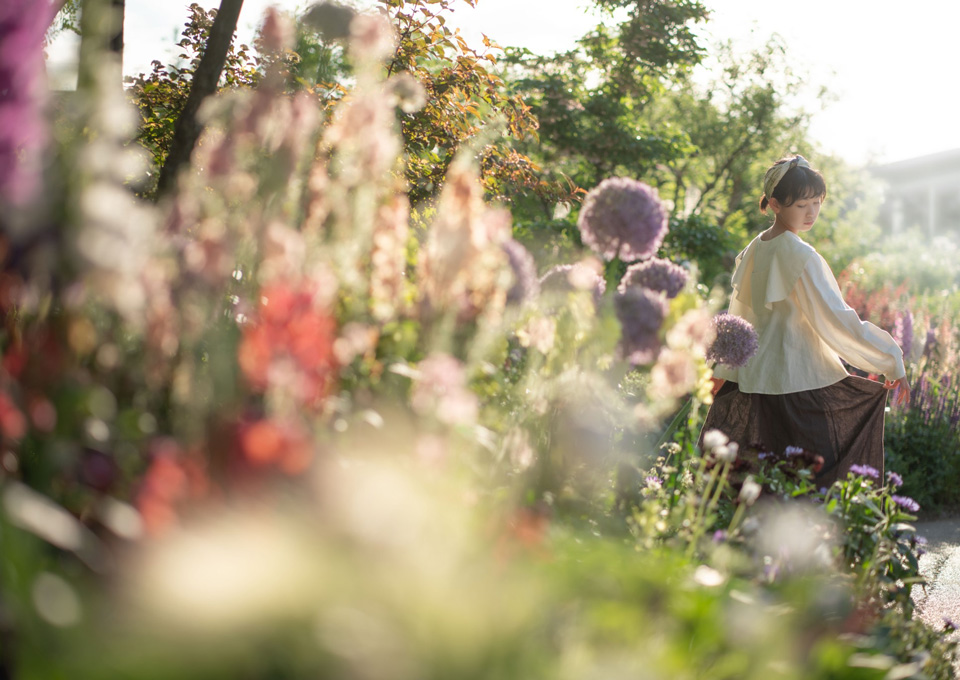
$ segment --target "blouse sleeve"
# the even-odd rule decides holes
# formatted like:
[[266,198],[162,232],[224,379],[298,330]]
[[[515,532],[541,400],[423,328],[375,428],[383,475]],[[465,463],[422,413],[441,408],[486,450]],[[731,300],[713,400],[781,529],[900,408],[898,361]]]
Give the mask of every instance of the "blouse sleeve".
[[854,310],[845,303],[836,280],[823,258],[818,255],[809,259],[795,287],[798,305],[825,343],[842,358],[857,368],[882,375],[887,379],[894,380],[905,376],[903,352],[891,335],[868,321],[862,321]]

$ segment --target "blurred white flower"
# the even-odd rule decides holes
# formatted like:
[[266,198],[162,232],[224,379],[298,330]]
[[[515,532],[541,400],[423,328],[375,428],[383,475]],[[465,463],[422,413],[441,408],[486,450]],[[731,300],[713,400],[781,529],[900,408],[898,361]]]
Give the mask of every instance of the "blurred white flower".
[[754,479],[752,475],[748,475],[742,485],[739,497],[740,502],[744,503],[749,506],[754,504],[761,494],[763,488]]
[[708,452],[726,444],[730,439],[721,431],[717,429],[713,429],[704,433],[703,440],[703,444]]

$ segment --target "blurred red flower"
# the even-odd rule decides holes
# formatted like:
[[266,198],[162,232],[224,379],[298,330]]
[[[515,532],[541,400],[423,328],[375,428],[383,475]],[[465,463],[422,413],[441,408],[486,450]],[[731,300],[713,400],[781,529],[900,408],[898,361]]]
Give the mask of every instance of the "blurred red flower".
[[244,327],[242,340],[238,352],[238,360],[245,377],[254,389],[264,390],[272,386],[286,387],[302,404],[314,407],[330,393],[336,376],[337,364],[333,351],[337,331],[336,320],[317,300],[306,284],[295,287],[285,283],[277,283],[263,288],[256,316]]

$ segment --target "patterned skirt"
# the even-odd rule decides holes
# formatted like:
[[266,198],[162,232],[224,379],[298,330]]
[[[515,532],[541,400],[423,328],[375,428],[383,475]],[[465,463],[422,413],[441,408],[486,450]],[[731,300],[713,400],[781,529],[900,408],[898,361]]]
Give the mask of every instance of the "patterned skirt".
[[869,465],[883,474],[884,453],[883,440],[884,416],[887,392],[881,383],[855,376],[849,377],[823,388],[781,395],[741,393],[737,383],[727,381],[717,393],[706,417],[701,434],[711,429],[719,429],[742,447],[760,445],[768,450],[781,455],[788,446],[800,447],[823,457],[824,464],[815,480],[819,486],[830,486],[836,479],[845,477],[852,465]]

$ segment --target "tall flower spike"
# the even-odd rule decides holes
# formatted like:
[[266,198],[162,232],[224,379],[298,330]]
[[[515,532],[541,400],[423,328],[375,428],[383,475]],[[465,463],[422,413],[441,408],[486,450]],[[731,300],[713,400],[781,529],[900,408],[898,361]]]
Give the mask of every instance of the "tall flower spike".
[[43,48],[45,32],[51,18],[49,3],[24,0],[5,0],[0,5],[0,200],[15,205],[21,205],[32,199],[38,191],[42,164],[40,156],[47,139],[47,134],[42,111],[45,101],[46,90]]
[[588,193],[580,213],[578,224],[583,242],[607,261],[617,258],[626,262],[647,258],[656,253],[667,231],[667,214],[655,190],[647,184],[628,178],[608,178]]

